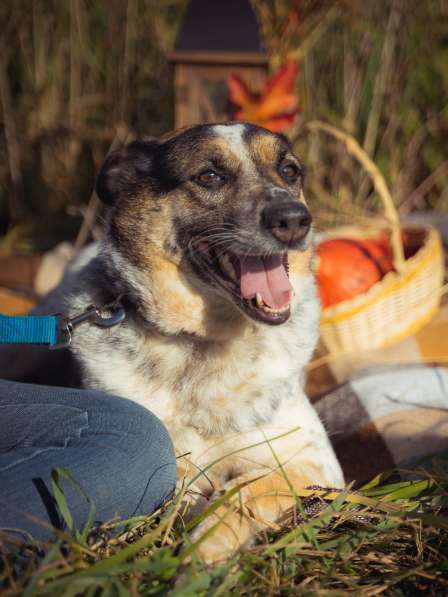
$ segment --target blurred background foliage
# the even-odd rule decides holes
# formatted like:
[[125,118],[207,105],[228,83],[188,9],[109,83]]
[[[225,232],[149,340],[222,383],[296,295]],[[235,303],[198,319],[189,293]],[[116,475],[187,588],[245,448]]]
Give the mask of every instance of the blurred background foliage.
[[[302,120],[296,126],[297,149],[309,167],[308,194],[321,206],[320,215],[328,223],[352,220],[354,214],[362,215],[379,208],[370,181],[336,141],[317,133],[305,136],[301,134],[304,122],[317,119],[329,122],[354,136],[379,167],[386,179],[399,212],[404,215],[415,209],[446,209],[448,205],[448,165],[446,148],[448,137],[448,3],[444,0],[369,0],[362,2],[351,0],[331,2],[285,2],[279,3],[263,2],[263,22],[267,24],[265,38],[270,40],[270,52],[282,60],[301,59],[302,69],[298,82],[299,101],[304,110]],[[284,27],[283,35],[274,35],[275,28]]]
[[[90,200],[95,174],[109,148],[135,135],[158,135],[173,127],[173,79],[166,53],[172,50],[187,0],[6,0],[0,4],[0,103],[0,251],[30,253],[46,250],[60,240],[76,238]],[[307,186],[310,199],[320,206],[324,225],[365,214],[365,207],[376,207],[369,179],[336,140],[306,129],[306,122],[317,119],[331,123],[353,135],[382,170],[402,215],[417,209],[446,209],[448,205],[448,161],[446,151],[448,132],[448,0],[253,0],[273,72],[286,62],[299,61],[300,70],[297,82],[298,102],[303,111],[289,134],[309,170]]]
[[3,249],[26,252],[46,249],[59,241],[76,235],[92,191],[94,176],[111,144],[118,135],[124,141],[128,130],[140,134],[158,135],[172,127],[173,89],[166,53],[173,47],[176,32],[186,4],[184,0],[10,0],[0,3],[1,44],[0,55],[1,132],[0,137],[0,234],[4,233]]

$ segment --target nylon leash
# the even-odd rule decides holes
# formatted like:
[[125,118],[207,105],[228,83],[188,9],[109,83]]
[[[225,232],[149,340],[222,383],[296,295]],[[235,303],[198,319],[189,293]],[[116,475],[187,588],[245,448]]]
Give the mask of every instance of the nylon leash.
[[58,337],[58,316],[9,316],[0,314],[0,344],[39,344],[52,346],[57,344]]
[[[114,303],[107,305],[101,309],[93,305],[88,306],[83,312],[71,318],[65,316],[61,314],[51,315],[11,316],[0,314],[0,344],[27,344],[46,345],[52,350],[69,347],[71,343],[74,328],[83,323],[87,322],[103,328],[109,328],[119,324],[125,319],[126,313],[120,302],[116,301]],[[109,314],[103,315],[102,310],[106,310]]]

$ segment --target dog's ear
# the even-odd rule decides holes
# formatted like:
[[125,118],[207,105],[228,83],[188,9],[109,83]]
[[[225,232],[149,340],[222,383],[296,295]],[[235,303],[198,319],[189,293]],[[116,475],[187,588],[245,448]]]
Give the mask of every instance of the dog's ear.
[[97,177],[96,184],[96,191],[99,198],[104,202],[110,205],[114,205],[120,196],[132,194],[140,186],[149,180],[153,171],[154,159],[155,154],[160,144],[155,140],[149,141],[135,141],[124,147],[111,153],[106,159]]

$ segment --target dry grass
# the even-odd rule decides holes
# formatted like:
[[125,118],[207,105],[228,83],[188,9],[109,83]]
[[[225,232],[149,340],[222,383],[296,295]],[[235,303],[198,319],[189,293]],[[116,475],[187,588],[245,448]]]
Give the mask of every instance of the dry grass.
[[[149,517],[111,523],[88,529],[88,533],[73,536],[61,534],[59,540],[51,544],[6,540],[2,543],[2,597],[15,595],[86,596],[168,595],[173,596],[276,595],[443,595],[448,593],[448,485],[447,462],[439,461],[434,474],[412,473],[412,480],[394,481],[384,473],[356,493],[322,493],[310,503],[309,492],[303,492],[299,511],[315,509],[316,501],[321,502],[320,514],[306,517],[300,525],[297,521],[301,514],[296,511],[285,517],[278,528],[262,535],[253,547],[212,568],[205,567],[195,554],[195,546],[189,543],[187,529],[179,512],[179,500],[173,500],[163,510]],[[185,564],[186,555],[192,555],[191,563]]]

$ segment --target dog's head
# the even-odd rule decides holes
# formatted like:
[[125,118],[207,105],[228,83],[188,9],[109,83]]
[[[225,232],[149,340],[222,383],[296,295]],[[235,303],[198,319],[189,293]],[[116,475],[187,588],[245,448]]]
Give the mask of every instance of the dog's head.
[[109,155],[97,179],[97,193],[102,200],[114,206],[111,216],[109,237],[116,248],[146,276],[157,318],[167,318],[166,331],[180,331],[175,327],[198,333],[206,318],[224,316],[276,325],[286,322],[290,316],[294,282],[293,277],[308,274],[311,251],[311,217],[302,195],[303,166],[294,154],[287,139],[255,125],[230,123],[221,125],[201,125],[179,131],[157,141],[137,141]]

